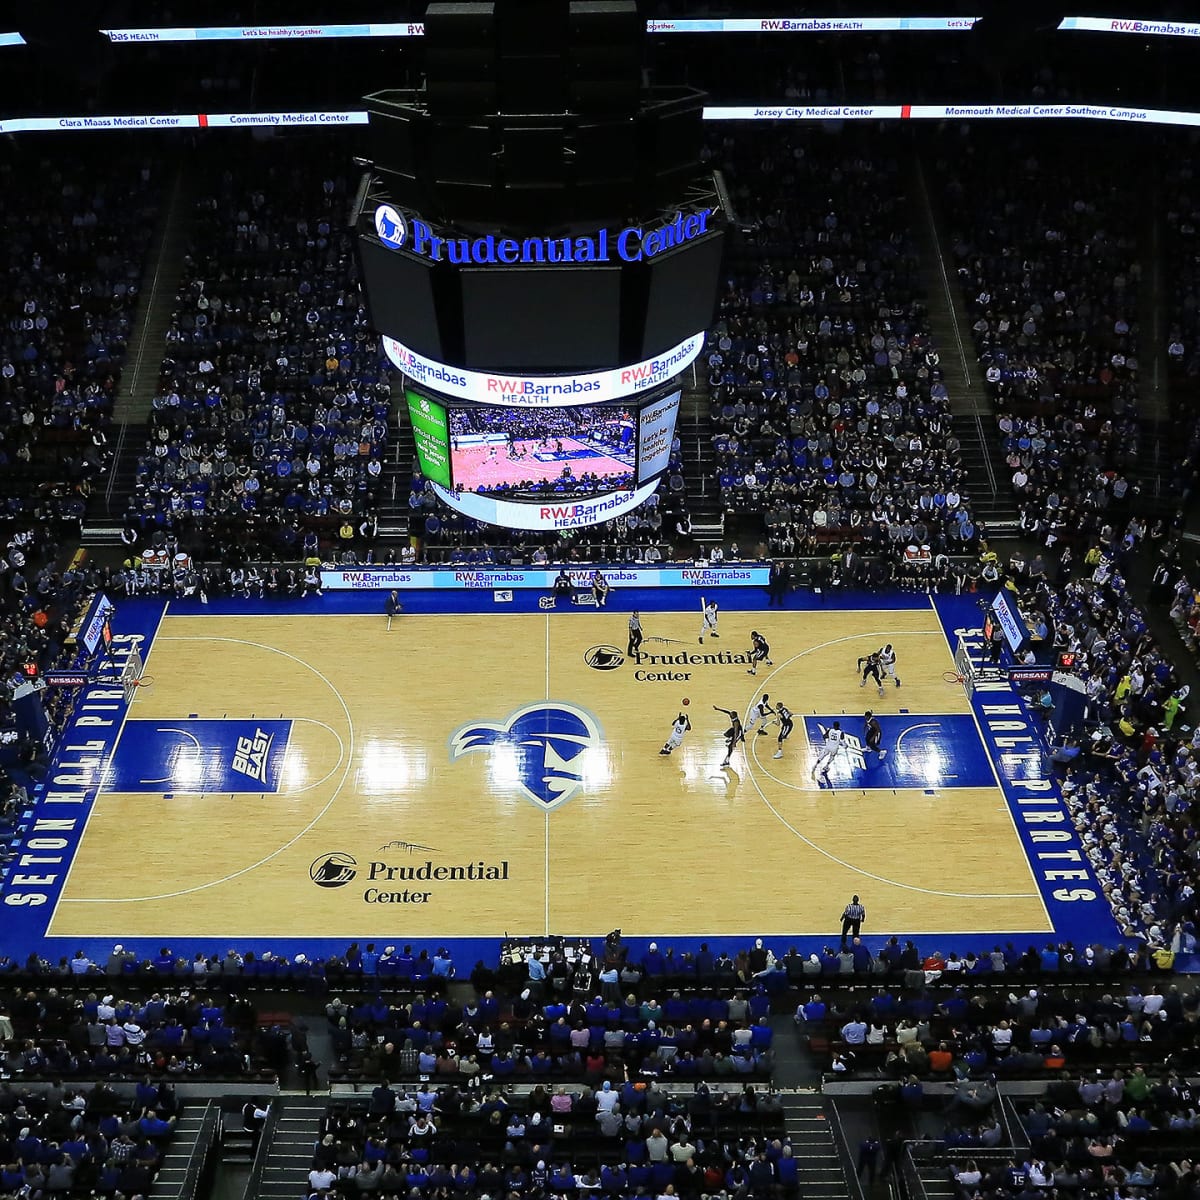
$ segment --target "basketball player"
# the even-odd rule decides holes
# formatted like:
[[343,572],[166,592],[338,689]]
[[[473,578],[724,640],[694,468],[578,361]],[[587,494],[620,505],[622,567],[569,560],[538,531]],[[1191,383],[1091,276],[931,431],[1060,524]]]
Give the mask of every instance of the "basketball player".
[[896,672],[896,655],[890,642],[878,652],[879,663],[884,673],[892,679],[897,689],[902,685]]
[[387,598],[385,602],[385,612],[387,619],[387,632],[391,631],[393,618],[398,615],[403,611],[402,606],[398,598],[398,594],[396,590],[392,590]]
[[880,744],[883,739],[883,731],[877,716],[868,709],[863,715],[863,745],[869,750],[880,756],[880,763],[889,755],[887,750],[880,750]]
[[866,751],[873,752],[878,755],[878,761],[882,762],[887,755],[888,751],[881,748],[882,730],[878,719],[874,716],[872,711],[868,710],[864,715],[864,731],[863,740]]
[[784,756],[783,751],[784,742],[790,737],[794,726],[793,716],[786,706],[781,703],[776,706],[776,714],[780,726],[777,741],[777,749],[773,756],[774,759],[780,759]]
[[829,769],[837,758],[844,744],[845,735],[841,729],[839,721],[834,721],[832,725],[825,731],[824,742],[818,754],[812,773],[812,778],[816,781],[820,777],[828,781]]
[[724,767],[729,765],[732,753],[737,746],[745,740],[745,732],[737,712],[733,710],[725,710],[717,706],[713,706],[715,711],[721,712],[730,718],[730,727],[725,731],[726,755],[720,766]]
[[598,569],[592,576],[592,591],[597,609],[606,607],[608,597],[612,587]]
[[752,646],[750,656],[752,660],[752,667],[746,672],[753,675],[757,675],[757,666],[760,662],[764,662],[768,665],[774,665],[769,656],[770,648],[764,637],[758,631],[751,631]]
[[641,625],[639,612],[635,610],[631,615],[628,622],[628,635],[627,656],[633,658],[640,665],[640,647],[644,639]]
[[759,732],[765,732],[767,719],[775,714],[775,710],[769,703],[769,696],[765,693],[758,702],[752,706],[748,713],[745,726],[745,734],[748,736],[754,733],[761,721],[763,728]]
[[660,751],[659,755],[668,756],[681,745],[685,733],[691,730],[690,720],[685,713],[681,711],[674,720],[671,732],[664,746]]
[[859,687],[864,687],[869,677],[873,678],[877,686],[879,696],[882,697],[884,693],[883,682],[880,663],[879,652],[874,652],[868,656],[858,659],[858,667],[862,674]]
[[702,623],[699,640],[700,644],[703,644],[706,633],[715,638],[719,638],[718,625],[718,604],[716,600],[706,601],[702,596]]

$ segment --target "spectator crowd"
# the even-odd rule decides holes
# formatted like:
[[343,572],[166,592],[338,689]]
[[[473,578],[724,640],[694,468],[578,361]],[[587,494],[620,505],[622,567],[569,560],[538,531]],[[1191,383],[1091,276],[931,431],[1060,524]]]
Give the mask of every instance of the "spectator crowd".
[[316,142],[300,157],[288,145],[258,148],[255,172],[236,172],[225,160],[215,161],[197,202],[192,237],[170,327],[147,439],[125,520],[134,542],[169,533],[200,559],[219,559],[229,546],[265,557],[297,558],[306,533],[315,532],[327,553],[342,542],[360,545],[371,540],[373,516],[383,482],[383,461],[390,425],[390,384],[358,285],[353,233],[344,222],[350,184],[338,142]]
[[726,133],[711,148],[711,161],[730,180],[744,232],[732,251],[717,323],[709,334],[706,356],[717,482],[727,511],[762,518],[768,550],[781,555],[820,553],[823,543],[853,541],[862,549],[898,557],[907,552],[963,553],[977,541],[937,349],[931,340],[912,236],[907,224],[900,162],[846,138],[834,142],[807,128],[781,137]]

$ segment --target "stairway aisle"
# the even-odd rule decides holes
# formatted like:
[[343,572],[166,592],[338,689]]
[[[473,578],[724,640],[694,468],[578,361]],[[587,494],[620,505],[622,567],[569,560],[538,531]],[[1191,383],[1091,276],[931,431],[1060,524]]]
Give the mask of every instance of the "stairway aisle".
[[184,1106],[177,1120],[173,1135],[164,1152],[162,1163],[154,1179],[153,1192],[157,1200],[173,1200],[181,1194],[190,1160],[196,1147],[197,1137],[201,1130],[207,1106],[204,1102],[194,1102]]
[[1168,286],[1168,272],[1164,249],[1162,159],[1157,146],[1147,146],[1138,172],[1147,193],[1139,235],[1138,258],[1142,265],[1137,313],[1126,315],[1136,323],[1139,361],[1138,398],[1141,418],[1136,460],[1126,474],[1139,490],[1139,510],[1167,516],[1179,504],[1172,485],[1174,466],[1183,448],[1173,443],[1169,394],[1167,350],[1174,297]]
[[328,1096],[323,1095],[310,1097],[286,1095],[277,1100],[280,1110],[274,1133],[268,1146],[265,1166],[256,1195],[256,1200],[294,1200],[308,1191],[308,1174],[312,1166],[312,1154],[319,1135],[319,1123],[329,1104]]
[[131,494],[136,460],[144,447],[153,400],[158,387],[167,334],[175,310],[176,296],[193,221],[197,172],[190,154],[180,155],[169,198],[161,214],[153,255],[148,259],[132,324],[133,335],[129,360],[114,407],[112,440],[114,455],[104,486],[103,506],[94,505],[90,519],[85,523],[83,540],[86,545],[118,545],[122,518]]
[[1131,324],[1136,321],[1139,368],[1139,405],[1143,420],[1143,442],[1151,441],[1156,433],[1165,433],[1169,441],[1168,368],[1167,353],[1172,297],[1168,290],[1163,240],[1162,148],[1148,141],[1142,151],[1142,160],[1137,169],[1143,193],[1142,219],[1138,233],[1138,258],[1142,265],[1137,311],[1126,315]]
[[934,173],[927,172],[919,141],[914,140],[912,148],[913,173],[918,185],[910,191],[910,217],[918,249],[921,281],[926,300],[929,322],[949,396],[954,432],[961,444],[967,476],[965,489],[977,522],[988,538],[1014,536],[1018,530],[1018,510],[1009,483],[1009,474],[1002,455],[981,368],[975,357],[969,317],[957,276],[938,197],[929,185]]
[[407,542],[410,530],[408,505],[411,483],[417,466],[415,444],[405,396],[404,377],[398,372],[388,370],[388,382],[391,387],[391,433],[383,462],[382,485],[379,494],[378,508],[380,544],[376,551],[382,554]]
[[968,314],[957,280],[955,264],[943,240],[938,197],[930,188],[919,144],[914,141],[912,148],[912,171],[917,186],[908,190],[909,217],[918,254],[920,280],[926,305],[930,330],[939,355],[952,410],[956,415],[990,411],[981,371],[975,357]]
[[716,473],[716,458],[712,443],[713,430],[709,412],[709,400],[706,392],[685,389],[681,399],[677,425],[677,434],[681,442],[687,498],[687,507],[693,523],[693,536],[698,543],[721,542],[724,531],[723,510]]
[[805,1200],[844,1200],[848,1193],[848,1185],[824,1108],[822,1097],[818,1092],[782,1092],[781,1096],[787,1133],[798,1165],[799,1194]]
[[1006,465],[998,455],[994,439],[990,439],[991,423],[986,417],[976,414],[955,414],[952,418],[952,428],[961,445],[961,455],[966,477],[965,490],[970,499],[977,523],[989,538],[1018,536],[1019,531],[1019,512]]
[[147,421],[158,382],[165,346],[165,336],[174,313],[176,293],[182,274],[185,254],[193,222],[196,180],[192,156],[183,154],[177,166],[170,196],[162,214],[155,244],[158,250],[147,263],[140,290],[139,303],[132,322],[133,337],[129,362],[114,409],[114,424]]
[[961,1194],[951,1175],[951,1166],[955,1164],[961,1165],[966,1159],[974,1159],[985,1174],[996,1165],[1008,1162],[1015,1155],[1012,1147],[982,1148],[977,1147],[957,1152],[948,1152],[937,1144],[933,1144],[914,1148],[913,1160],[927,1200],[952,1200]]

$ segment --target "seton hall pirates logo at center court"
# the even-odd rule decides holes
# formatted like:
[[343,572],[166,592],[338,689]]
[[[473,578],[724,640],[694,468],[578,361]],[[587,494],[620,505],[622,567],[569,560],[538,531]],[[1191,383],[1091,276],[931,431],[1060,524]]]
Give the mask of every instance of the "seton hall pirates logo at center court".
[[450,738],[451,759],[455,760],[472,751],[487,751],[490,757],[489,771],[495,783],[516,785],[538,808],[549,810],[564,804],[584,789],[588,750],[600,750],[603,736],[596,719],[589,713],[573,705],[560,702],[544,702],[522,707],[500,723],[482,722],[463,725]]

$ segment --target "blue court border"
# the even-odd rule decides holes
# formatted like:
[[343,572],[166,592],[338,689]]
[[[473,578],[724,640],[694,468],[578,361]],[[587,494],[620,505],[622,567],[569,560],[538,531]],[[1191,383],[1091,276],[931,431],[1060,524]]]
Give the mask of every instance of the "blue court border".
[[[148,958],[159,951],[163,939],[127,937],[118,930],[103,938],[50,937],[47,930],[128,713],[121,690],[100,681],[82,691],[45,781],[34,792],[15,846],[19,855],[0,887],[0,952],[22,962],[32,951],[54,961],[81,948],[93,959],[106,957],[115,941]],[[1064,940],[1115,945],[1123,939],[1091,870],[1022,698],[1005,683],[994,691],[976,692],[971,709],[1055,931],[912,935],[923,951],[982,951],[1010,941],[1019,948]],[[961,631],[981,655],[978,597],[844,592],[794,592],[786,599],[786,611],[934,609],[952,654]],[[171,615],[204,616],[374,614],[383,620],[384,592],[330,591],[319,597],[282,600],[172,600]],[[517,588],[500,604],[489,588],[460,591],[413,590],[401,595],[406,613],[543,612],[541,593]],[[127,598],[121,602],[113,624],[118,660],[137,644],[152,674],[153,638],[167,606],[161,599]],[[614,591],[607,611],[695,611],[700,600],[693,590],[628,587]],[[351,938],[238,938],[238,948],[293,956],[302,951],[311,958],[343,953]],[[500,938],[446,938],[413,943],[418,948],[445,945],[463,973],[477,960],[495,961]],[[793,946],[805,955],[837,939],[837,898],[833,899],[828,933],[769,939],[779,956]],[[767,593],[762,587],[720,588],[721,606],[734,611],[767,611]],[[229,938],[169,939],[175,954],[225,953]],[[743,949],[746,938],[718,935],[703,938],[714,951]],[[903,929],[876,931],[867,926],[863,941],[876,949],[892,934],[908,936]],[[387,944],[411,941],[399,927],[382,927],[374,941]],[[669,939],[676,952],[697,949],[702,936]],[[581,931],[555,930],[557,935],[603,937],[608,928]],[[652,936],[626,939],[634,954],[643,953]],[[563,605],[557,611],[567,620],[575,612],[595,613],[596,609]],[[513,930],[512,936],[544,941],[542,930]],[[946,832],[952,853],[953,829]]]
[[[1078,947],[1096,943],[1115,945],[1123,941],[1116,921],[1091,866],[1044,747],[1039,723],[1012,684],[1006,679],[978,682],[970,702],[981,736],[1055,932],[1055,941],[1071,941]],[[936,596],[931,598],[952,655],[961,635],[973,665],[983,666],[986,651],[978,596]],[[1039,945],[1051,939],[1043,934]]]

